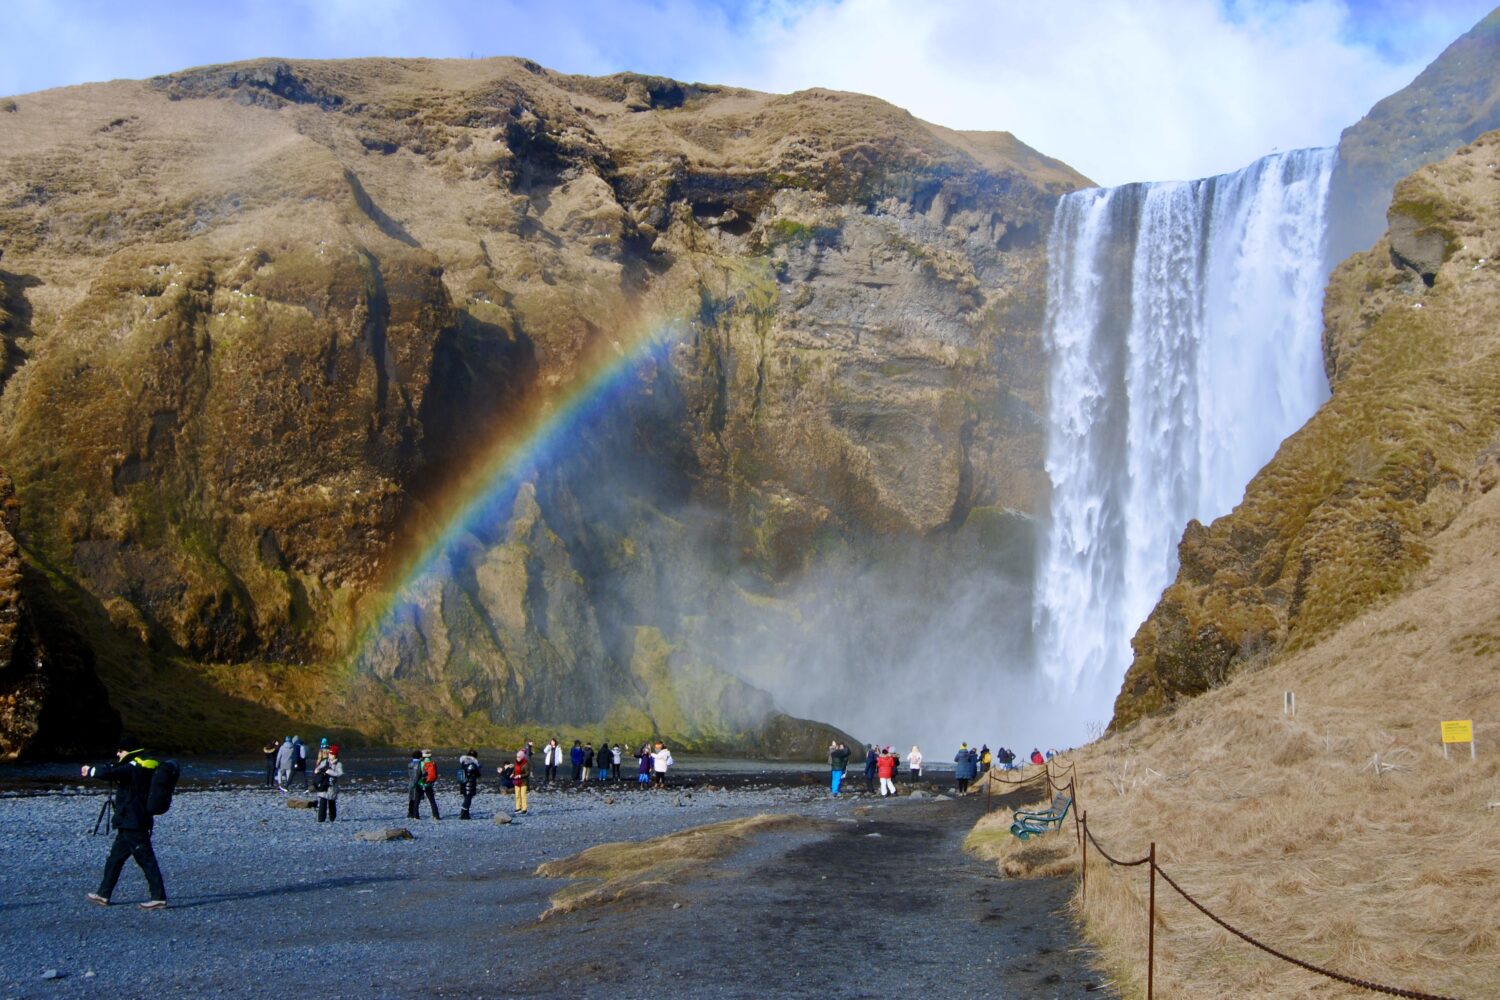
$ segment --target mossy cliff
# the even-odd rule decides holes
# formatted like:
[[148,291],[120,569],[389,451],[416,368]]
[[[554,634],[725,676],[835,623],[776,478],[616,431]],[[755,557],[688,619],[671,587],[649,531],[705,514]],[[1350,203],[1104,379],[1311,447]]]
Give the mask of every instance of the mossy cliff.
[[1347,259],[1333,274],[1326,296],[1324,346],[1332,397],[1248,486],[1243,503],[1208,527],[1191,523],[1180,545],[1180,572],[1133,641],[1135,657],[1116,704],[1114,726],[1123,726],[1186,695],[1201,692],[1284,651],[1308,646],[1359,614],[1409,587],[1423,571],[1431,541],[1471,502],[1500,481],[1500,334],[1493,319],[1500,310],[1500,269],[1492,258],[1500,249],[1500,132],[1490,132],[1441,162],[1423,168],[1397,184],[1389,213],[1390,232],[1370,250]]
[[[1040,336],[1044,229],[1057,196],[1087,181],[1008,136],[942,130],[872,98],[821,91],[779,96],[625,74],[601,79],[564,76],[519,59],[257,62],[21,96],[0,119],[0,335],[0,460],[16,481],[19,555],[55,596],[46,616],[99,656],[99,672],[126,724],[183,747],[255,742],[294,719],[386,740],[510,738],[523,728],[611,725],[611,736],[669,731],[701,746],[758,745],[777,706],[754,682],[754,655],[726,654],[721,623],[741,618],[776,628],[798,620],[788,589],[830,559],[873,565],[894,551],[977,565],[987,554],[952,543],[1000,524],[1018,552],[1043,499]],[[581,372],[643,324],[673,324],[675,339],[613,411],[588,425],[563,460],[534,471],[498,522],[479,528],[398,622],[363,642],[406,557],[437,529],[446,494],[496,436],[567,396]],[[33,754],[68,745],[38,739]]]

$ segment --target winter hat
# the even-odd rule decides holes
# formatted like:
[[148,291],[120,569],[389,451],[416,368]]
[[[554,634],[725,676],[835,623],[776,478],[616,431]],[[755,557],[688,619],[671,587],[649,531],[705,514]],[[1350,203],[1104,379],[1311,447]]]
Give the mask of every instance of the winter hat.
[[421,756],[424,758],[430,758],[432,755],[432,751],[425,749],[421,751]]
[[122,733],[116,742],[116,751],[121,752],[136,751],[142,749],[143,745],[134,735],[127,733]]
[[329,754],[332,756],[338,756],[340,751],[339,745],[335,744],[330,744],[328,747]]
[[329,739],[325,737],[320,740],[320,746],[325,747],[329,746]]

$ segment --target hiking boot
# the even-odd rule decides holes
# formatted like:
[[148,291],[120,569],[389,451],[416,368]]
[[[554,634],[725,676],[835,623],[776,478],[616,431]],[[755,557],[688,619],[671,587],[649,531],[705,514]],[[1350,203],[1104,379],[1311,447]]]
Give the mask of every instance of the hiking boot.
[[162,899],[154,899],[138,904],[138,907],[143,910],[158,910],[167,908],[168,904],[166,900]]
[[86,893],[86,899],[90,902],[103,907],[107,907],[111,904],[109,898],[94,892]]

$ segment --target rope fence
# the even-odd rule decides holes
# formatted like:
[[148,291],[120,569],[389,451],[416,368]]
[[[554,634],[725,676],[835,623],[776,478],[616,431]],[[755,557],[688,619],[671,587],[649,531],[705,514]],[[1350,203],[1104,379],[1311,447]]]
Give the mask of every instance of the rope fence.
[[[1088,880],[1088,844],[1111,866],[1123,868],[1149,865],[1147,1000],[1154,1000],[1154,935],[1156,923],[1156,881],[1158,876],[1187,902],[1215,924],[1254,947],[1274,957],[1312,973],[1364,990],[1412,1000],[1458,1000],[1453,997],[1386,985],[1341,973],[1295,957],[1261,941],[1220,917],[1188,892],[1159,865],[1156,856],[1156,843],[1152,842],[1146,855],[1135,860],[1121,860],[1110,853],[1089,828],[1087,810],[1080,815],[1075,811],[1075,823],[1080,833],[1078,840],[1082,856],[1080,874],[1082,899],[1086,904]],[[1065,787],[1076,799],[1077,786],[1076,779],[1071,779]]]

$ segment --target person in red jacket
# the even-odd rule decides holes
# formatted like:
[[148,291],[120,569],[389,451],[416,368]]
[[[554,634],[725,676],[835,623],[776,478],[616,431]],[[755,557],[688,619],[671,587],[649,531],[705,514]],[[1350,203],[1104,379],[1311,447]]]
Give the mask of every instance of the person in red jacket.
[[1031,754],[1030,759],[1033,764],[1040,765],[1045,764],[1045,759],[1038,748],[1034,748]]
[[897,759],[891,747],[886,746],[878,756],[876,762],[877,773],[880,783],[880,793],[882,797],[897,794],[894,782],[894,776],[897,765]]

